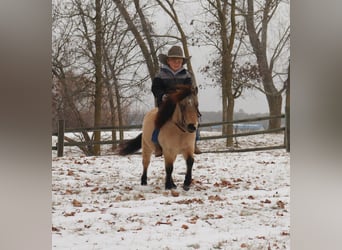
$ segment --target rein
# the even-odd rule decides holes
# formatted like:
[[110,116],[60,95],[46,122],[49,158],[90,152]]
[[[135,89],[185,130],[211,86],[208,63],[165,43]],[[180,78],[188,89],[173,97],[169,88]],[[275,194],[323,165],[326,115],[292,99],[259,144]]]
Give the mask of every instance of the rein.
[[[184,113],[183,115],[184,110],[180,107],[181,118],[181,122],[179,121],[173,123],[183,132],[186,133],[187,131],[186,127],[185,129],[185,124]],[[198,107],[196,108],[197,110],[197,115],[199,119],[202,116],[198,109]]]
[[[178,118],[180,118],[173,122],[179,130],[180,130],[184,133],[187,133],[188,131],[185,120],[184,113],[185,107],[178,103],[180,113],[180,117],[178,115]],[[198,106],[196,106],[197,116],[199,119],[202,115],[199,111]],[[190,105],[194,105],[193,103]],[[192,100],[194,101],[193,98]]]
[[179,121],[174,122],[174,123],[181,131],[185,133],[187,132],[184,125],[185,124],[184,113],[183,115],[183,110],[180,106],[181,120],[181,122]]
[[174,122],[174,123],[182,132],[186,133],[186,130],[178,123],[180,122]]

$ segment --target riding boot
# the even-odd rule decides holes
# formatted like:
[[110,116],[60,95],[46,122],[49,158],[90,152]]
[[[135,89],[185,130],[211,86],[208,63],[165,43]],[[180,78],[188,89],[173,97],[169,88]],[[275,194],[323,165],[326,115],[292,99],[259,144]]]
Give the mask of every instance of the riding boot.
[[195,148],[194,153],[197,154],[202,154],[202,152],[198,147],[196,143],[195,144]]
[[159,143],[154,143],[155,147],[155,157],[161,157],[162,155],[162,149]]
[[200,139],[200,135],[199,130],[196,130],[196,134],[195,147],[194,153],[197,154],[202,154],[201,150],[199,149],[197,145],[197,141]]

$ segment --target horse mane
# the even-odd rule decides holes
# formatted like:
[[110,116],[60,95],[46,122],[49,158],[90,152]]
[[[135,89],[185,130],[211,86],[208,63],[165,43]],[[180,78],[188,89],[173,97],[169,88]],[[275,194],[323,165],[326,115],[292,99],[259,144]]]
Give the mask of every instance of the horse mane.
[[193,93],[192,86],[190,85],[178,85],[175,90],[167,94],[167,98],[161,105],[158,109],[158,111],[155,122],[155,127],[159,129],[171,118],[175,110],[177,103]]

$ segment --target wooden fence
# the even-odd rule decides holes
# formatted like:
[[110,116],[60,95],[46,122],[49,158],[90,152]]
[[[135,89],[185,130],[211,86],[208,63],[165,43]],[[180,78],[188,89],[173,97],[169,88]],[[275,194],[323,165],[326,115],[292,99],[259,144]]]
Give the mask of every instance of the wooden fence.
[[[141,129],[142,125],[136,125],[120,127],[110,127],[87,128],[65,129],[65,120],[60,120],[58,124],[58,131],[52,134],[53,136],[57,136],[57,141],[56,146],[52,146],[52,150],[57,150],[57,157],[63,156],[64,147],[69,146],[83,146],[99,144],[103,145],[106,144],[117,144],[121,142],[118,140],[108,140],[96,142],[92,141],[84,142],[86,141],[74,142],[65,142],[64,137],[66,133],[79,133],[84,132],[103,131],[101,132],[117,130],[118,131],[126,131],[134,129]],[[269,129],[257,131],[246,132],[242,132],[238,133],[237,129],[235,129],[235,133],[231,135],[202,136],[201,136],[199,140],[210,140],[225,139],[229,137],[234,137],[234,138],[254,135],[272,133],[276,133],[283,132],[284,136],[283,144],[280,145],[260,147],[248,148],[227,148],[223,150],[217,151],[218,150],[213,151],[209,150],[203,151],[203,153],[231,152],[238,152],[259,151],[277,149],[284,149],[288,152],[290,151],[289,138],[290,135],[289,122],[285,121],[285,126],[277,129]],[[285,118],[287,117],[283,114],[279,116],[268,116],[249,119],[245,119],[237,120],[230,122],[223,122],[201,123],[200,128],[224,126],[222,125],[226,124],[230,125],[239,123],[247,123],[273,119],[280,118]]]

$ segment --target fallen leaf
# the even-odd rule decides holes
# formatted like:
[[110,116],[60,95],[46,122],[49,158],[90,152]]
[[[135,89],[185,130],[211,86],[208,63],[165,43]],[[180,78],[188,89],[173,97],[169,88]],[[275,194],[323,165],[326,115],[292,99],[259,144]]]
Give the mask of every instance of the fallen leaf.
[[169,221],[164,222],[160,221],[159,221],[154,225],[162,225],[162,224],[167,225],[171,225],[173,224]]
[[197,203],[201,204],[205,203],[200,199],[194,198],[193,199],[189,199],[177,201],[174,203],[181,204],[186,204]]
[[72,202],[73,206],[76,207],[82,207],[82,203],[81,202],[76,200],[75,198]]
[[257,239],[266,239],[266,237],[264,236],[256,236]]
[[178,197],[180,193],[176,191],[172,190],[171,191],[171,195],[174,197]]
[[65,195],[69,195],[73,194],[73,191],[68,189],[65,191]]
[[134,195],[134,200],[145,200],[145,198],[143,194],[136,194],[138,195]]
[[73,216],[75,215],[75,212],[71,212],[69,213],[64,213],[65,218],[66,217]]
[[184,224],[182,226],[183,229],[187,230],[189,228],[188,225]]
[[284,202],[283,202],[279,200],[280,201],[276,201],[278,202],[276,203],[279,208],[284,209],[285,207],[285,206]]
[[261,203],[271,203],[271,201],[267,199],[264,200],[266,201],[261,201]]
[[214,195],[216,196],[212,195],[208,197],[208,200],[213,201],[222,201],[225,200],[218,195]]
[[196,224],[198,219],[200,218],[196,215],[197,216],[192,217],[188,222],[192,224]]
[[86,212],[96,212],[96,210],[94,209],[85,208],[83,211]]
[[232,180],[235,182],[242,182],[243,180],[239,178]]

